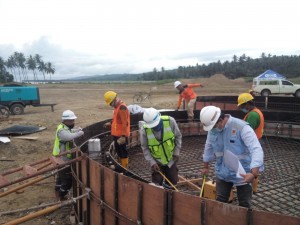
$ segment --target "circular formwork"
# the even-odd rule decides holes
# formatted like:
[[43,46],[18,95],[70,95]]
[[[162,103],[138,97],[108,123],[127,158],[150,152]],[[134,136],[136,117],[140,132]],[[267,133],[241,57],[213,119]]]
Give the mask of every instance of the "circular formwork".
[[[261,141],[265,156],[264,160],[265,166],[265,171],[259,176],[259,185],[257,193],[253,195],[252,205],[254,209],[283,214],[299,218],[300,214],[300,180],[299,176],[300,164],[299,158],[300,154],[300,130],[299,121],[300,117],[299,113],[291,112],[281,112],[277,110],[275,111],[265,111],[265,134]],[[107,167],[114,168],[116,171],[121,172],[130,177],[145,182],[150,182],[150,168],[144,157],[139,144],[138,131],[138,121],[142,120],[142,115],[135,115],[131,117],[131,128],[132,134],[135,133],[135,138],[131,138],[129,146],[129,168],[127,171],[118,164],[116,154],[110,149],[112,140],[109,132],[105,131],[102,127],[106,120],[90,126],[85,129],[85,137],[101,139],[101,155],[97,158],[92,159]],[[194,180],[193,183],[200,187],[202,182],[201,176],[202,162],[202,156],[206,137],[205,133],[198,132],[187,132],[189,134],[183,137],[183,144],[178,165],[179,169],[179,175],[185,180]],[[186,120],[187,116],[185,111],[167,111],[161,113],[168,115],[173,116],[181,127],[185,129],[190,129]],[[177,187],[181,192],[192,195],[199,195],[199,189],[186,185],[186,182],[179,182]],[[87,140],[78,139],[77,142],[83,152],[88,152]],[[223,110],[223,112],[228,113],[236,117],[242,118],[242,113],[235,110]],[[214,180],[213,163],[210,168],[209,179]],[[200,122],[196,119],[192,126],[200,127]],[[194,115],[200,115],[197,109]],[[237,204],[236,198],[231,204]]]

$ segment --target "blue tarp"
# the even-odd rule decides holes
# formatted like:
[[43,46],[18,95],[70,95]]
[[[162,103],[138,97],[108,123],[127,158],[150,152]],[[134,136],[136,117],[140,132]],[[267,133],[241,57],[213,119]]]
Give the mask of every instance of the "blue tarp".
[[256,79],[287,79],[284,76],[272,70],[268,70],[266,71],[255,78]]

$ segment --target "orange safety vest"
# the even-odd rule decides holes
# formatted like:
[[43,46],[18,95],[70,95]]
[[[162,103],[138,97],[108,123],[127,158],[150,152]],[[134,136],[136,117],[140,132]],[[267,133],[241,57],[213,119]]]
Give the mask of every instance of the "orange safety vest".
[[123,135],[124,135],[127,137],[129,137],[130,133],[130,115],[128,111],[127,116],[126,124],[122,124],[121,118],[119,114],[120,107],[123,105],[123,106],[127,106],[123,103],[118,106],[118,107],[114,109],[113,118],[111,128],[111,135],[119,137]]
[[257,137],[259,140],[262,137],[264,128],[264,117],[262,113],[258,108],[255,108],[249,112],[245,115],[244,119],[246,122],[246,119],[249,113],[253,111],[257,113],[258,113],[258,114],[260,118],[260,123],[258,127],[254,130]]
[[185,88],[184,89],[180,94],[180,96],[178,102],[178,108],[180,108],[182,99],[183,99],[187,102],[186,103],[190,101],[190,99],[193,99],[197,97],[197,96],[193,90],[192,88],[195,87],[200,87],[201,84],[187,84],[187,87]]

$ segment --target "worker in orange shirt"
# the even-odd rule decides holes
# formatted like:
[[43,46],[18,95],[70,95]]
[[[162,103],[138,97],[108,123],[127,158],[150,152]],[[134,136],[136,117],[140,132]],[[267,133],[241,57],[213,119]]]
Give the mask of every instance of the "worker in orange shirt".
[[114,143],[116,152],[117,152],[121,166],[122,166],[127,169],[128,167],[128,149],[127,151],[128,138],[130,135],[130,114],[126,105],[122,100],[117,97],[117,93],[113,91],[107,91],[104,95],[104,99],[107,105],[109,105],[114,108],[113,117],[111,122],[108,122],[104,124],[105,129],[106,128],[111,128],[111,134],[113,138]]
[[[256,135],[259,140],[262,138],[264,127],[264,117],[262,112],[256,107],[255,107],[253,94],[249,93],[243,93],[238,96],[238,109],[242,111],[247,115],[242,119],[250,124]],[[257,193],[258,181],[258,174],[253,181],[252,184],[253,193]]]
[[174,83],[174,87],[179,90],[179,98],[177,107],[177,111],[180,108],[182,100],[183,98],[185,101],[185,108],[187,111],[188,116],[188,120],[191,121],[194,119],[194,114],[193,109],[194,111],[194,103],[195,105],[197,95],[195,93],[192,88],[197,87],[205,87],[201,84],[191,84],[181,85],[183,84],[179,81],[175,81]]

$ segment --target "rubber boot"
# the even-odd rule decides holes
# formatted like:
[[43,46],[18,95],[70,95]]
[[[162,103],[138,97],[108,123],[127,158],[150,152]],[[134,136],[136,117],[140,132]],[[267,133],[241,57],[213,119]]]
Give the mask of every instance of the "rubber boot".
[[252,187],[253,193],[254,195],[257,191],[258,187],[258,177],[256,177],[252,182]]
[[127,169],[128,169],[128,158],[120,158],[120,162],[121,166],[122,166]]

